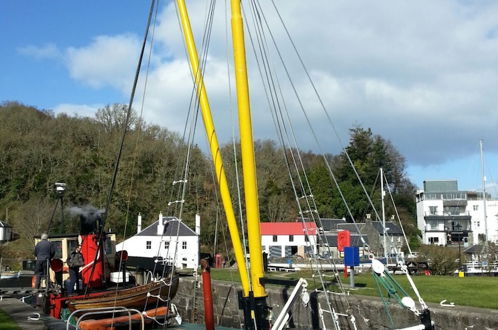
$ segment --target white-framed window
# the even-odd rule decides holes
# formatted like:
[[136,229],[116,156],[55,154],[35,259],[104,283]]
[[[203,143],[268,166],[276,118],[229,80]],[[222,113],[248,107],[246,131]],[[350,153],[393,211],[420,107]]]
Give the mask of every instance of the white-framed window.
[[430,215],[436,215],[437,213],[437,206],[429,206],[429,211]]
[[305,235],[305,242],[309,242],[309,235]]
[[182,243],[182,249],[185,250],[187,249],[187,243],[188,242],[184,241]]
[[289,235],[289,242],[293,242],[294,240],[294,235]]
[[164,249],[169,249],[170,243],[169,241],[164,241]]
[[473,205],[473,209],[474,211],[478,211],[478,205]]
[[273,242],[277,242],[278,240],[278,236],[277,235],[273,235],[272,240]]
[[151,249],[151,241],[146,241],[146,249]]
[[437,237],[429,237],[429,243],[432,244],[438,244],[439,242],[439,238]]

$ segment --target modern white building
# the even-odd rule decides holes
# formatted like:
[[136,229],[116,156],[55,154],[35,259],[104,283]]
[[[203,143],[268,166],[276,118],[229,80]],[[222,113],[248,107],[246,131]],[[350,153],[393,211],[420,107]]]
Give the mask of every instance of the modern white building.
[[484,203],[486,203],[487,235],[489,241],[498,243],[498,201],[487,194],[485,201],[482,192],[468,191],[458,191],[458,180],[445,180],[441,181],[424,181],[424,190],[417,191],[416,197],[417,213],[417,225],[423,236],[423,244],[430,244],[443,245],[464,243],[477,244],[486,237],[486,227],[484,213]]
[[196,214],[196,232],[191,229],[175,217],[164,217],[160,212],[158,220],[142,230],[141,227],[141,215],[138,219],[137,234],[116,245],[116,251],[126,250],[131,257],[149,257],[147,258],[161,257],[172,263],[174,262],[176,267],[180,269],[188,268],[197,269],[199,261],[199,246],[200,224],[200,217]]
[[314,222],[305,222],[304,224],[301,222],[261,222],[260,227],[262,242],[262,250],[267,253],[270,258],[287,257],[297,255],[303,257],[308,257],[310,253],[317,254],[317,228]]

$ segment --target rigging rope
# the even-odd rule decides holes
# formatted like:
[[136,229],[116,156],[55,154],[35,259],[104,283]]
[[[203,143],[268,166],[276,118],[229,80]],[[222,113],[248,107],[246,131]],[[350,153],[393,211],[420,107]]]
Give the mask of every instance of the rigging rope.
[[[265,92],[274,123],[277,129],[279,139],[284,151],[284,156],[295,196],[297,202],[304,228],[306,237],[310,237],[304,218],[304,212],[302,211],[293,177],[289,159],[286,150],[289,149],[292,157],[295,170],[299,179],[299,171],[292,148],[288,148],[283,135],[283,131],[286,131],[287,140],[289,140],[289,135],[282,121],[283,116],[275,85],[274,75],[271,70],[268,58],[268,53],[261,20],[259,10],[253,1],[251,11],[255,27],[261,60],[258,60],[258,56],[252,35],[248,27],[249,35],[262,80],[265,85]],[[322,266],[316,257],[312,259],[316,261],[316,270],[325,293],[327,291],[326,286],[323,280]],[[328,295],[326,294],[327,304],[331,315],[336,315],[335,311],[331,306]],[[300,179],[300,184],[305,196],[307,195],[302,182]],[[311,255],[315,255],[311,246],[309,246]],[[312,209],[308,199],[308,209]],[[310,245],[310,240],[308,238],[308,245]],[[311,214],[312,218],[314,218],[312,211]],[[263,77],[263,70],[265,78]]]
[[[215,1],[211,1],[208,12],[205,24],[206,24],[205,32],[202,46],[203,52],[201,56],[201,64],[199,67],[199,71],[192,75],[194,84],[192,90],[187,118],[183,135],[183,142],[187,135],[187,148],[183,162],[182,179],[173,182],[171,193],[171,197],[173,196],[176,184],[179,183],[176,196],[177,196],[176,202],[169,202],[167,207],[174,205],[175,213],[178,214],[177,220],[176,237],[175,241],[174,254],[171,263],[171,268],[168,285],[172,286],[173,276],[175,271],[178,252],[179,236],[180,227],[182,224],[182,219],[190,166],[191,157],[191,153],[197,125],[199,113],[199,98],[195,97],[198,92],[195,84],[198,75],[202,74],[205,69],[205,62],[210,41],[212,26]],[[171,244],[166,252],[166,261],[171,260],[170,254],[171,250]],[[169,290],[167,299],[169,307],[171,297],[171,290]],[[164,278],[167,267],[163,267],[161,276]],[[181,25],[178,15],[178,7],[176,11],[178,21],[181,29]],[[169,242],[172,242],[173,233],[170,232]],[[195,110],[192,120],[189,119],[194,108]],[[178,161],[176,173],[178,171],[181,163]],[[163,241],[164,231],[161,235],[161,242]],[[159,300],[156,300],[156,309],[159,304]],[[161,243],[157,254],[160,255]],[[190,125],[187,134],[187,127],[190,120]],[[155,272],[156,264],[153,268]],[[161,223],[164,220],[160,219]]]
[[[129,212],[131,201],[131,195],[133,188],[134,179],[135,173],[135,168],[137,160],[138,148],[140,140],[142,136],[143,114],[144,104],[147,90],[150,66],[154,42],[155,31],[157,19],[158,6],[154,6],[154,9],[150,8],[154,11],[154,24],[152,24],[152,29],[151,38],[149,44],[149,52],[147,62],[144,86],[141,103],[139,118],[138,133],[135,144],[134,153],[132,164],[130,179],[130,184],[128,194],[127,207],[125,220],[124,233],[125,239],[129,217]],[[119,263],[118,268],[118,272],[122,273],[123,263],[123,253],[120,253]],[[117,298],[119,283],[116,283],[115,292],[114,309],[117,303]],[[122,243],[123,250],[125,250],[126,239]],[[123,282],[126,281],[126,273],[123,278]],[[113,317],[114,319],[114,312]]]
[[[103,237],[105,229],[104,229],[108,214],[116,181],[118,170],[119,172],[119,165],[124,146],[125,137],[126,137],[134,99],[139,76],[149,31],[155,4],[155,0],[152,0],[150,8],[144,36],[140,53],[136,69],[131,93],[127,110],[126,118],[123,124],[123,131],[118,152],[116,156],[114,170],[106,204],[102,218],[102,224],[100,224],[98,239],[98,243],[99,249],[102,249]],[[98,254],[96,253],[93,266],[89,277],[92,278],[94,273]],[[85,295],[87,295],[88,287],[85,290]],[[103,254],[102,258],[105,258]]]

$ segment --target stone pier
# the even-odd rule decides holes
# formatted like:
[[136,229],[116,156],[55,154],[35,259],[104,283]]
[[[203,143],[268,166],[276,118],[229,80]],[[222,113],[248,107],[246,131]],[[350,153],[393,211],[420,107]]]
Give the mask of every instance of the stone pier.
[[[420,324],[419,320],[412,312],[402,308],[398,305],[391,304],[387,314],[384,305],[380,299],[374,297],[329,295],[331,303],[336,312],[353,314],[357,329],[392,329],[391,323],[397,328],[407,327]],[[461,306],[451,307],[442,307],[436,304],[429,304],[433,321],[437,324],[437,329],[459,330],[472,329],[498,329],[498,310],[477,308]],[[238,307],[238,297],[237,293],[240,288],[238,284],[220,281],[213,281],[213,295],[215,318],[217,325],[236,328],[241,328],[243,317]],[[181,278],[179,290],[173,302],[177,305],[184,320],[193,323],[203,323],[202,287],[195,288],[195,281],[191,278]],[[323,329],[319,305],[324,310],[329,310],[324,294],[310,291],[310,301],[306,307],[299,301],[292,310],[291,328],[302,329]],[[272,307],[273,319],[274,321],[294,287],[274,286],[267,286],[268,298],[268,304]],[[350,317],[340,316],[341,329],[354,329],[353,322]],[[323,316],[327,329],[334,329],[330,313],[324,311]],[[388,319],[390,314],[392,322]]]

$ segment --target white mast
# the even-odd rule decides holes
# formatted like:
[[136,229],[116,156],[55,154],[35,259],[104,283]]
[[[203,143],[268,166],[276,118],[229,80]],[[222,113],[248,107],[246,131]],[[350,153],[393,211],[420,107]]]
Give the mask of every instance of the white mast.
[[486,177],[484,173],[484,168],[483,147],[483,141],[481,138],[480,143],[480,148],[481,168],[482,179],[483,191],[483,210],[484,216],[485,236],[485,240],[484,245],[485,249],[485,253],[487,253],[488,239],[488,232],[487,219],[486,198]]
[[388,262],[388,258],[387,260],[388,255],[387,250],[387,234],[385,218],[385,216],[384,195],[385,195],[383,183],[384,183],[383,169],[381,168],[380,167],[381,187],[381,203],[382,213],[383,233],[383,234],[384,256],[386,261],[386,265]]

